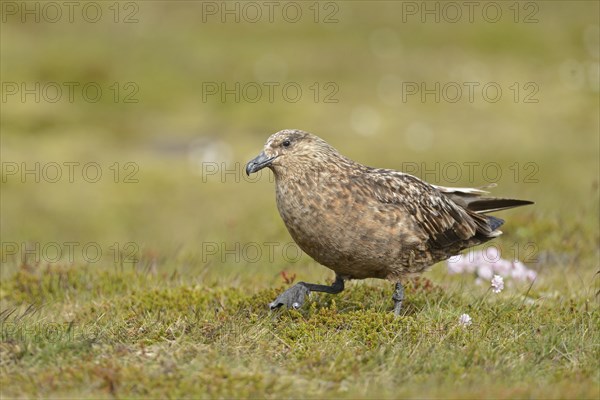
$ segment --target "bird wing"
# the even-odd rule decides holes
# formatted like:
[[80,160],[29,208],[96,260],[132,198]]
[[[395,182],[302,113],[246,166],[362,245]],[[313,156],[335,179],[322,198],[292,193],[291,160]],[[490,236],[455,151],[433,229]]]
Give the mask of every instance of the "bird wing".
[[485,217],[471,212],[459,206],[435,187],[411,175],[392,170],[380,169],[369,169],[357,179],[364,179],[372,189],[372,194],[379,202],[396,205],[410,215],[412,220],[426,235],[431,245],[437,248],[443,248],[451,246],[456,243],[467,240],[479,233],[489,236],[492,232]]

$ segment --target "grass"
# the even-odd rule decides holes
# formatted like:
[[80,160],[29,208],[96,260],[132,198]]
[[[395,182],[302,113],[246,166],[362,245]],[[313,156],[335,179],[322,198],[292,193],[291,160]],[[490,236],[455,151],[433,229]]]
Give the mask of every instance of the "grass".
[[[338,23],[298,22],[221,23],[218,18],[202,23],[201,2],[137,2],[139,23],[119,24],[108,18],[96,23],[37,23],[10,16],[0,24],[0,71],[2,82],[99,84],[107,95],[95,104],[82,99],[38,102],[11,95],[0,104],[2,174],[0,204],[0,397],[5,398],[176,398],[296,398],[596,398],[600,397],[599,244],[599,118],[597,34],[599,3],[586,1],[539,1],[536,24],[512,23],[513,2],[499,2],[507,19],[497,22],[422,23],[419,16],[402,22],[402,2],[339,1]],[[476,284],[472,276],[451,276],[440,264],[408,284],[405,312],[399,319],[391,316],[391,284],[374,280],[352,282],[337,296],[314,294],[302,310],[269,312],[266,306],[291,280],[321,283],[332,280],[332,273],[296,251],[275,207],[272,177],[266,173],[256,181],[245,178],[243,165],[258,153],[268,135],[282,128],[301,128],[322,136],[344,154],[369,166],[407,169],[435,184],[475,187],[497,182],[494,195],[534,200],[536,205],[497,214],[507,220],[497,241],[504,258],[518,258],[539,274],[533,285],[508,282],[500,295]],[[260,82],[299,83],[305,94],[300,101],[221,101],[218,96],[203,102],[202,83]],[[500,101],[436,101],[416,95],[403,102],[400,82],[460,83],[498,83],[505,93]],[[28,167],[79,162],[72,182],[66,166],[59,182],[8,173],[8,164]],[[117,82],[122,92],[129,81],[138,85],[137,104],[114,100],[111,85]],[[91,161],[99,164],[103,177],[93,184],[85,180],[80,168]],[[538,103],[523,103],[527,82],[536,84]],[[337,85],[336,103],[323,103],[328,81]],[[462,166],[460,178],[452,180],[442,171],[452,163]],[[502,174],[491,180],[482,167],[494,162]],[[457,321],[464,312],[474,318],[471,327],[461,327]],[[133,181],[125,181],[128,162],[136,167]],[[317,102],[310,88],[316,81],[321,91]],[[112,2],[98,2],[110,17]],[[201,168],[218,165],[214,175]],[[516,102],[511,88],[521,89]],[[470,176],[467,165],[479,165]]]
[[[257,281],[251,291],[246,284],[226,286],[188,279],[179,274],[158,274],[129,267],[121,271],[77,266],[22,266],[9,280],[2,281],[2,376],[0,380],[3,397],[232,397],[387,398],[398,397],[448,397],[489,398],[508,397],[569,398],[594,398],[598,393],[599,326],[600,318],[596,294],[599,279],[556,291],[542,282],[508,288],[501,295],[473,284],[470,278],[445,276],[441,287],[426,278],[413,279],[407,286],[407,302],[403,315],[397,319],[391,312],[391,286],[378,281],[355,282],[339,296],[313,295],[306,307],[298,311],[269,312],[266,306],[285,285],[267,289]],[[466,328],[457,323],[461,313],[469,313],[475,322]],[[565,277],[576,271],[562,271]]]

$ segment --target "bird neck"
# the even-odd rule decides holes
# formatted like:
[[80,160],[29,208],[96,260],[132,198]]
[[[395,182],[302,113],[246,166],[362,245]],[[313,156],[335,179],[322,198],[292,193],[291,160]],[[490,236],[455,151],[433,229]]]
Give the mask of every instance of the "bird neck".
[[333,177],[343,176],[352,171],[363,167],[335,151],[330,153],[320,153],[297,157],[293,162],[287,162],[285,166],[278,166],[273,169],[276,181],[280,184],[284,184],[290,182],[295,182],[304,185],[314,186],[329,180]]

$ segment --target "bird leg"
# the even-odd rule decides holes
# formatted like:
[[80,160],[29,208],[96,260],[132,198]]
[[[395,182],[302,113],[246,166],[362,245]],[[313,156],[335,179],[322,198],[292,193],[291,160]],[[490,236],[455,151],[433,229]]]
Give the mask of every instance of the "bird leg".
[[394,314],[399,317],[404,297],[404,288],[401,282],[397,282],[395,285],[395,289],[392,298],[394,301]]
[[284,305],[288,308],[298,309],[303,305],[305,298],[311,291],[318,292],[322,292],[332,294],[337,294],[344,290],[344,281],[340,276],[336,275],[335,281],[331,286],[301,282],[289,288],[276,298],[269,306],[271,310],[278,308]]

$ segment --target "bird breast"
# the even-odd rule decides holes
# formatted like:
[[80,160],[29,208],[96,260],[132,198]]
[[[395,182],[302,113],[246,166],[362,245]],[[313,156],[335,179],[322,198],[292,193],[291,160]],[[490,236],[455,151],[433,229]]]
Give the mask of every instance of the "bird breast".
[[393,265],[410,263],[411,250],[421,243],[421,239],[411,234],[411,221],[398,211],[395,205],[381,203],[371,196],[358,185],[352,184],[351,178],[344,176],[333,179],[334,175],[326,174],[307,174],[300,179],[288,178],[278,180],[276,190],[278,210],[290,234],[302,250],[318,262],[330,268],[340,275],[355,279],[370,277],[385,278],[390,275],[392,269],[397,270]]

